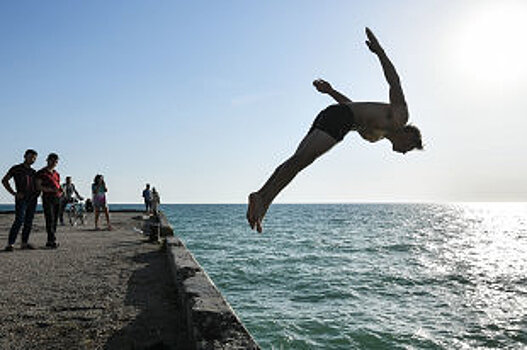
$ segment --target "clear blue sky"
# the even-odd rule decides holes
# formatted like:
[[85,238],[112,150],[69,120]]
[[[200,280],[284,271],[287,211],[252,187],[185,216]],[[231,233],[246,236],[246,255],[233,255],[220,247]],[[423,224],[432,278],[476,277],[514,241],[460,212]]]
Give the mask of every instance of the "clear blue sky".
[[[4,1],[0,3],[0,116],[2,121],[0,164],[3,172],[21,160],[26,147],[39,150],[36,168],[43,167],[46,153],[57,152],[61,158],[58,170],[64,176],[70,174],[85,195],[95,174],[103,173],[108,181],[110,202],[139,202],[141,189],[146,181],[159,188],[164,203],[244,203],[249,192],[259,188],[276,166],[293,152],[318,112],[333,101],[315,92],[310,81],[321,76],[354,100],[387,101],[388,89],[377,60],[364,46],[364,26],[372,27],[400,74],[410,110],[410,121],[421,128],[427,151],[402,155],[393,153],[388,141],[370,144],[353,134],[305,171],[277,198],[277,202],[450,201],[527,200],[526,136],[527,84],[525,37],[527,33],[527,5],[521,1],[179,1],[126,1]],[[11,195],[1,189],[0,202],[12,203]]]

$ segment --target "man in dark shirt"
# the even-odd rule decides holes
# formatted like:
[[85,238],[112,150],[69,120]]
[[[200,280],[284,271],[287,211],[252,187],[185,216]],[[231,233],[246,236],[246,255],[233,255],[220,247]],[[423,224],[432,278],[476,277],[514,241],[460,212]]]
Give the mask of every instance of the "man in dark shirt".
[[152,193],[150,190],[150,184],[146,184],[146,188],[143,190],[142,195],[144,199],[145,206],[146,212],[147,214],[151,212],[152,208]]
[[[7,251],[13,251],[13,247],[20,229],[23,224],[21,249],[35,249],[28,242],[38,198],[38,193],[35,184],[35,171],[31,166],[37,160],[37,152],[29,148],[24,155],[24,162],[10,168],[6,175],[2,178],[2,183],[6,190],[15,197],[15,219],[9,232],[8,243],[5,249]],[[14,179],[16,192],[12,187],[9,182],[12,177]]]
[[42,201],[46,224],[47,238],[46,248],[57,248],[58,244],[56,241],[56,231],[60,206],[60,199],[62,195],[62,189],[60,183],[60,175],[55,169],[59,160],[58,155],[54,153],[50,153],[47,158],[47,166],[37,172],[36,181],[37,189],[42,191]]

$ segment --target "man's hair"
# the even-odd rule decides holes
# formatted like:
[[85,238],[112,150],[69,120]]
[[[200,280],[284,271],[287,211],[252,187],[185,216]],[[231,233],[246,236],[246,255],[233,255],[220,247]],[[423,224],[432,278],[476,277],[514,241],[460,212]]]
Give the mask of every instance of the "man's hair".
[[406,125],[403,129],[404,133],[409,137],[411,142],[410,141],[409,149],[406,150],[406,152],[410,151],[414,149],[423,150],[423,148],[421,134],[418,128],[412,125]]
[[58,155],[55,153],[50,153],[47,158],[46,160],[49,161],[55,161],[59,159]]
[[36,151],[33,149],[27,149],[24,154],[24,158],[25,157],[29,155],[38,155],[37,151]]

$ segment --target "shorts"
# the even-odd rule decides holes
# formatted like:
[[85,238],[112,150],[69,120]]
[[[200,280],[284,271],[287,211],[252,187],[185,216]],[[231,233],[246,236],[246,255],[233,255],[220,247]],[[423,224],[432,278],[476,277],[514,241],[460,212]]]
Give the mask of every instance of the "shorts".
[[104,209],[107,207],[106,203],[106,199],[104,194],[100,194],[98,195],[94,195],[93,198],[93,204],[94,208],[99,209]]
[[348,132],[356,127],[353,112],[349,106],[342,104],[334,104],[321,111],[315,119],[308,133],[311,133],[315,128],[323,131],[327,133],[336,140],[340,142]]

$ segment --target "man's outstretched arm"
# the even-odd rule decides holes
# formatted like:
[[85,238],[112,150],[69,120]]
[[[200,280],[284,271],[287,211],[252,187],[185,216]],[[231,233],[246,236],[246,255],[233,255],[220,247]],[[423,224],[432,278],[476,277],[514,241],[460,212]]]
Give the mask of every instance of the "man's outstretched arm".
[[390,87],[390,105],[394,108],[395,116],[403,125],[407,123],[408,117],[406,110],[406,103],[403,91],[401,86],[399,77],[394,67],[376,38],[369,28],[366,28],[366,32],[368,39],[366,43],[370,50],[378,56],[386,79]]
[[316,79],[318,80],[313,81],[313,84],[317,90],[318,91],[322,93],[325,93],[329,95],[333,98],[340,104],[343,104],[352,102],[349,98],[338,91],[333,89],[331,85],[327,81],[320,79]]
[[73,188],[74,192],[79,200],[83,200],[83,198],[76,189],[76,188],[73,184]]
[[5,188],[11,195],[16,196],[16,193],[11,186],[9,182],[9,181],[12,177],[12,176],[11,172],[8,172],[2,179],[2,183]]

